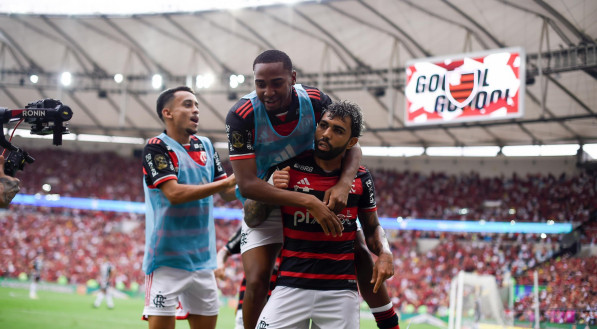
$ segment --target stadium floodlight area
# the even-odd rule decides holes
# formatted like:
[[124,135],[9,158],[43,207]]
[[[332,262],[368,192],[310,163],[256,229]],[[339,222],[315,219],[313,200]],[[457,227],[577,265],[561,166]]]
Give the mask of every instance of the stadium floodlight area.
[[461,271],[453,279],[451,283],[450,290],[449,318],[448,329],[477,329],[502,328],[506,327],[506,319],[504,309],[504,303],[500,296],[495,277],[491,275],[482,275]]
[[137,0],[121,1],[111,0],[98,2],[78,1],[54,1],[46,3],[41,3],[36,0],[4,0],[0,6],[0,13],[23,14],[47,14],[70,15],[101,15],[105,14],[116,15],[150,14],[161,13],[188,12],[197,12],[215,10],[231,10],[252,7],[278,5],[292,5],[296,3],[314,0],[206,0],[200,1],[190,0],[186,0],[174,2],[167,2],[156,0]]
[[[422,219],[409,219],[381,217],[379,219],[381,226],[385,229],[457,232],[516,233],[564,234],[572,231],[573,227],[571,223],[555,223],[551,220],[546,223],[512,222],[461,221]],[[11,203],[16,204],[45,207],[57,207],[78,209],[135,213],[145,214],[145,203],[138,202],[69,197],[65,197],[55,194],[41,195],[17,194]],[[222,207],[214,207],[214,217],[218,219],[233,220],[242,220],[243,216],[242,210]]]

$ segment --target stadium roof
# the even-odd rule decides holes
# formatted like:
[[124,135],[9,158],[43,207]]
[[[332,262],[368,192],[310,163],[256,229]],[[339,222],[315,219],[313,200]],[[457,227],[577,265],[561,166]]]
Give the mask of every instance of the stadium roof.
[[[234,9],[193,8],[158,14],[114,15],[104,10],[101,14],[21,14],[2,3],[0,17],[0,107],[17,108],[40,98],[59,98],[76,112],[69,127],[75,133],[149,138],[162,130],[162,124],[155,114],[154,105],[158,92],[151,86],[153,75],[160,74],[166,87],[195,82],[196,75],[214,79],[211,87],[197,90],[201,111],[200,130],[215,141],[226,142],[224,122],[227,111],[237,98],[252,89],[252,60],[263,50],[274,48],[287,52],[293,60],[300,83],[319,87],[333,98],[354,100],[363,108],[367,129],[360,143],[366,146],[456,146],[582,143],[597,143],[597,2],[593,0],[484,0],[480,1],[458,0],[348,0],[326,1],[322,0]],[[439,126],[405,126],[404,65],[414,59],[480,51],[519,46],[527,53],[527,80],[524,117],[494,121],[454,123]],[[60,75],[67,71],[72,73],[72,85],[60,87]],[[234,89],[229,86],[230,75],[242,75],[247,78]],[[116,73],[124,76],[125,83],[114,82]],[[30,81],[32,73],[38,76],[37,84]]]

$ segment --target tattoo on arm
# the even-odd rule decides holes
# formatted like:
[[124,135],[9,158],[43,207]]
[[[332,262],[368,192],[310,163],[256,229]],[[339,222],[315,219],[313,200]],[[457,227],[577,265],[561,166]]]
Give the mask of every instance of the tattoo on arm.
[[267,219],[271,211],[275,206],[263,203],[248,199],[245,201],[244,208],[244,214],[245,222],[249,227],[253,227],[257,226]]
[[0,204],[1,207],[7,207],[15,196],[20,190],[20,184],[19,180],[15,179],[11,179],[7,177],[0,177],[0,184],[2,189],[1,193]]

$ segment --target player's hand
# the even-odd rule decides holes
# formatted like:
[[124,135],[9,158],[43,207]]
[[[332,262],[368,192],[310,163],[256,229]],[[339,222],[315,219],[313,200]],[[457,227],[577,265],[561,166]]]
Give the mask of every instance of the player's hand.
[[330,209],[336,213],[338,213],[346,207],[349,193],[351,186],[346,186],[339,183],[325,191],[323,202]]
[[226,183],[226,188],[236,187],[236,179],[234,175],[235,174],[232,174],[225,179]]
[[332,235],[333,237],[342,236],[342,232],[344,228],[340,220],[335,213],[324,204],[320,200],[313,196],[313,200],[312,205],[307,207],[308,211],[317,221],[321,225],[323,230],[326,235]]
[[219,267],[215,269],[214,272],[215,277],[220,280],[224,280],[226,278],[225,271],[225,267]]
[[8,176],[4,174],[4,166],[5,160],[4,156],[0,155],[0,208],[7,208],[10,203],[15,196],[20,190],[20,180],[16,178]]
[[287,166],[286,167],[280,170],[276,170],[272,175],[272,180],[273,184],[275,187],[284,189],[288,188],[289,182],[289,172],[290,168],[291,167]]
[[377,293],[377,292],[383,283],[394,275],[393,260],[393,255],[390,253],[381,253],[374,265],[373,270],[371,282],[369,283],[374,284],[373,293]]

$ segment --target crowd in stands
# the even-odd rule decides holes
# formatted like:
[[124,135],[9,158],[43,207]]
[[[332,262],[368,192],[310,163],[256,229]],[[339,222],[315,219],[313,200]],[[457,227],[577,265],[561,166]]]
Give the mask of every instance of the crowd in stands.
[[[133,282],[142,285],[144,278],[141,268],[144,253],[145,229],[143,216],[138,214],[59,208],[24,206],[12,206],[11,210],[0,213],[0,276],[5,277],[17,278],[21,273],[30,274],[33,260],[37,257],[43,257],[43,267],[42,280],[55,283],[60,277],[65,277],[70,284],[85,284],[87,280],[99,278],[99,268],[104,258],[115,266],[115,279],[129,288]],[[236,229],[240,222],[227,220],[217,220],[216,236],[218,248],[224,245],[228,238]],[[234,267],[243,266],[239,264],[230,263]],[[235,273],[243,271],[235,268]],[[234,275],[231,280],[239,280]]]
[[[19,172],[16,176],[22,180],[20,193],[24,194],[49,193],[70,197],[78,197],[144,202],[142,182],[142,166],[139,158],[121,156],[113,152],[89,153],[65,150],[46,149],[42,150],[29,151],[36,160],[33,164],[25,165],[26,177]],[[51,190],[47,192],[42,189],[43,184],[51,185]]]
[[[466,220],[545,222],[552,219],[556,222],[586,222],[597,208],[597,174],[579,173],[573,176],[563,174],[559,176],[538,174],[522,176],[514,174],[510,177],[482,177],[477,173],[450,175],[443,173],[422,174],[415,172],[378,169],[372,169],[376,190],[376,197],[380,217],[387,217]],[[65,196],[134,201],[143,201],[142,177],[140,159],[121,156],[115,153],[88,153],[64,150],[39,150],[33,154],[37,160],[35,164],[27,166],[27,179],[23,180],[22,193],[43,193],[41,184],[48,183],[52,186],[51,192]],[[226,203],[216,195],[216,206],[241,208],[240,202]],[[223,162],[228,173],[232,172],[229,162]]]
[[[395,305],[403,311],[424,306],[429,313],[446,314],[449,303],[450,281],[461,270],[494,275],[499,283],[507,282],[510,276],[516,277],[519,284],[529,284],[529,269],[538,268],[542,284],[547,286],[541,293],[542,308],[549,309],[571,308],[597,310],[597,272],[596,259],[564,258],[550,259],[559,249],[560,236],[550,235],[545,240],[534,234],[456,233],[393,230],[388,232],[397,273],[387,284]],[[594,227],[597,204],[597,175],[584,173],[573,176],[535,175],[485,178],[475,173],[452,175],[437,173],[426,175],[407,171],[373,170],[380,217],[394,217],[434,219],[544,222],[548,221],[586,223],[588,227]],[[28,273],[31,261],[39,254],[44,254],[45,262],[43,280],[54,281],[62,275],[71,283],[80,284],[97,277],[99,258],[106,257],[116,265],[116,278],[128,287],[134,282],[143,284],[142,262],[144,243],[144,215],[124,213],[12,205],[9,211],[0,213],[0,275],[15,278],[22,272]],[[36,164],[27,166],[27,177],[23,181],[22,194],[49,193],[41,189],[45,182],[53,187],[50,192],[65,196],[137,201],[143,201],[140,159],[123,157],[113,153],[84,153],[52,150],[35,152]],[[223,295],[234,296],[242,278],[242,266],[237,257],[229,261],[228,279],[219,282]],[[215,220],[219,249],[241,223],[233,220]],[[528,310],[532,301],[527,297],[516,302],[515,311],[519,318],[529,320]],[[240,202],[226,203],[216,196],[216,206],[240,208]],[[595,235],[588,234],[583,243],[596,243]],[[422,247],[421,241],[430,239],[436,241],[429,247]],[[561,319],[552,315],[554,321]],[[229,164],[224,165],[231,172]]]
[[546,222],[551,219],[557,222],[584,222],[588,220],[593,210],[597,209],[597,174],[582,173],[572,176],[563,174],[559,176],[536,174],[523,177],[515,174],[510,177],[482,177],[477,173],[454,175],[435,173],[428,175],[408,171],[372,170],[376,189],[376,195],[380,216],[395,217],[399,216],[415,218],[436,219],[502,221]]
[[[542,321],[546,320],[557,323],[572,323],[577,322],[588,323],[597,319],[597,268],[597,257],[578,258],[567,255],[560,258],[549,260],[537,268],[539,285],[546,288],[540,290],[539,295],[540,309],[545,311],[540,315]],[[534,295],[530,294],[518,301],[515,307],[515,313],[518,318],[523,320],[534,321],[533,302]],[[531,285],[533,281],[533,272],[529,271],[517,281],[521,284]]]

